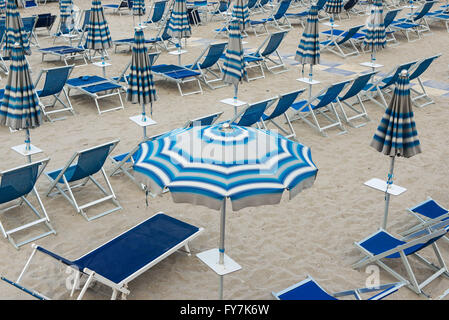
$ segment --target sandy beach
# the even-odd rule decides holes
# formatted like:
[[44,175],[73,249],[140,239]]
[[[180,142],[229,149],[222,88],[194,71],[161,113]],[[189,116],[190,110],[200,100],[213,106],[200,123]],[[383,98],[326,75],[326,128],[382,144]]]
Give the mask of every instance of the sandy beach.
[[[293,122],[298,141],[311,148],[313,160],[319,169],[315,184],[291,200],[286,193],[279,205],[254,207],[228,213],[226,223],[226,253],[241,265],[243,269],[224,277],[224,299],[273,299],[271,292],[281,290],[303,279],[309,274],[330,292],[363,287],[369,275],[364,268],[355,270],[350,266],[363,257],[353,244],[380,228],[384,211],[384,194],[362,184],[373,177],[386,180],[390,159],[369,146],[384,110],[371,102],[365,103],[371,121],[357,129],[345,124],[348,133],[340,134],[338,129],[328,130],[328,137],[323,137],[302,121]],[[38,180],[37,188],[57,234],[40,239],[36,243],[67,258],[77,258],[158,212],[162,212],[206,230],[190,244],[191,256],[178,252],[168,257],[130,283],[128,299],[207,299],[216,299],[218,295],[218,276],[194,255],[205,250],[217,247],[219,239],[219,212],[200,206],[173,203],[170,192],[145,201],[145,193],[124,175],[110,177],[111,184],[123,209],[88,223],[62,196],[50,198],[45,196],[50,182],[43,176]],[[385,66],[379,71],[386,73],[399,64],[443,53],[421,77],[428,85],[428,94],[436,102],[423,108],[414,107],[415,119],[423,153],[407,159],[396,158],[394,183],[407,189],[403,194],[391,198],[388,231],[397,234],[417,222],[406,210],[430,196],[444,206],[449,208],[449,150],[447,146],[449,133],[447,104],[449,100],[449,80],[448,31],[443,23],[435,23],[423,38],[411,43],[397,32],[398,46],[388,46],[377,54],[377,62]],[[116,139],[121,139],[113,154],[125,153],[141,139],[143,131],[128,118],[140,113],[140,106],[126,101],[126,93],[122,93],[125,109],[99,115],[91,98],[72,92],[71,100],[76,114],[61,121],[47,122],[31,131],[31,142],[44,151],[32,159],[51,158],[46,170],[53,170],[64,166],[74,152]],[[231,119],[234,109],[219,101],[233,96],[233,86],[212,90],[203,85],[204,93],[181,97],[174,83],[157,79],[155,84],[159,100],[153,104],[153,119],[158,123],[148,128],[148,136],[183,126],[187,120],[224,110],[221,120]],[[307,86],[296,80],[302,71],[293,58],[304,28],[292,20],[293,26],[279,48],[289,70],[280,74],[265,73],[265,78],[243,83],[239,86],[239,100],[254,102]],[[22,282],[55,299],[73,299],[65,285],[68,276],[65,267],[44,256],[38,256]],[[367,69],[358,65],[371,59],[368,53],[343,59],[329,52],[322,52],[322,63],[314,68],[314,79],[322,81],[312,89],[314,93],[334,82],[355,77]],[[32,250],[29,244],[17,250],[5,239],[0,239],[0,274],[12,280],[17,278]],[[12,132],[0,126],[0,171],[25,164],[26,159],[10,148],[24,142],[24,132]],[[208,22],[199,26],[192,26],[192,37],[187,40],[187,53],[182,56],[182,63],[192,63],[204,47],[203,39],[212,39],[221,21]],[[133,36],[133,16],[124,11],[121,16],[109,11],[105,14],[113,40]],[[108,76],[118,76],[131,58],[131,52],[117,52],[110,48],[111,65],[106,71]],[[28,220],[33,213],[25,207],[9,211],[0,217],[5,226],[12,227]],[[41,54],[33,46],[33,54],[27,57],[35,80],[40,69],[63,65],[58,61],[41,62]],[[449,278],[440,277],[425,288],[426,293],[435,299],[449,288]],[[0,299],[34,299],[28,295],[0,281]],[[53,2],[36,8],[19,10],[22,17],[50,12],[59,16],[58,4]],[[342,15],[342,20],[336,20],[341,29],[364,23],[368,16]],[[109,299],[111,292],[107,287],[96,286],[86,293],[85,299]],[[90,65],[74,68],[72,76],[103,74],[101,68]],[[425,299],[405,287],[386,299]],[[87,187],[76,193],[82,203],[100,195],[95,188]],[[250,31],[245,48],[255,50],[267,36],[256,37]],[[429,269],[412,259],[415,272],[420,281],[429,276]],[[162,51],[156,63],[177,63],[177,57]],[[449,247],[448,242],[438,241],[444,260],[449,264]],[[53,46],[53,39],[39,32],[40,47]],[[81,10],[91,8],[90,0],[73,0]],[[393,277],[381,270],[380,283],[395,282]],[[337,63],[335,68],[346,72],[330,72],[327,65]],[[144,35],[151,38],[158,31],[147,28]],[[103,105],[116,105],[117,99],[102,100]],[[429,247],[422,255],[434,259],[433,251]],[[396,261],[390,265],[404,273],[404,268]],[[0,87],[5,87],[7,76],[1,73]],[[91,210],[92,214],[107,207],[106,203]],[[431,81],[447,86],[441,88],[431,87]],[[398,16],[404,17],[410,9],[403,9]],[[105,163],[107,172],[113,166],[109,160]],[[38,227],[22,236],[43,230]],[[320,31],[329,28],[320,24]],[[303,8],[289,10],[296,13]],[[103,0],[103,4],[115,2]],[[59,17],[52,30],[56,29]]]

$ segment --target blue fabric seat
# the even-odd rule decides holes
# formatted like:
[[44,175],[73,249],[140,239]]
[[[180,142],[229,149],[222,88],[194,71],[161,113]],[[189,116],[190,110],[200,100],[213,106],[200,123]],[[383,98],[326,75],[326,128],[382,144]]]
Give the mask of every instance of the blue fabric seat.
[[[200,82],[198,78],[202,73],[187,68],[183,66],[181,66],[170,64],[161,64],[159,65],[154,65],[151,69],[154,74],[165,79],[171,80],[176,82],[179,91],[182,96],[187,95],[198,93],[202,93],[202,88]],[[199,89],[195,91],[193,90],[187,93],[184,93],[181,87],[181,85],[189,82],[194,82],[198,84]]]
[[328,39],[320,42],[322,52],[327,50],[341,57],[345,58],[349,56],[355,55],[359,55],[359,51],[356,46],[357,42],[364,38],[364,34],[358,32],[364,25],[358,25],[350,28],[348,31],[339,30],[333,29],[338,32],[332,36],[331,35],[330,31],[320,32],[327,35]]

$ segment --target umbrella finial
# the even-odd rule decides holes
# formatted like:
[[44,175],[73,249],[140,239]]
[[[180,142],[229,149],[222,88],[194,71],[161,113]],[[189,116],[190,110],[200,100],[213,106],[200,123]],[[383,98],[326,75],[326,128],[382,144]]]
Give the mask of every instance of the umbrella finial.
[[401,76],[405,77],[407,74],[408,73],[406,69],[403,69],[400,74]]

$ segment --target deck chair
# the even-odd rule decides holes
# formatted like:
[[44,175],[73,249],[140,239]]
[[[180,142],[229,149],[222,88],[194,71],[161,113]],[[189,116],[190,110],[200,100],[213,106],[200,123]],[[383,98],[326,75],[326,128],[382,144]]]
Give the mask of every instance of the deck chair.
[[47,31],[49,36],[51,35],[51,30],[56,20],[56,15],[52,15],[51,13],[47,13],[43,14],[39,14],[37,15],[37,19],[35,27],[34,27],[36,32],[41,30],[42,29],[46,30]]
[[[404,34],[408,42],[413,42],[419,39],[421,39],[421,35],[423,32],[430,31],[430,29],[425,18],[425,16],[430,10],[436,2],[434,1],[426,1],[418,12],[412,16],[411,16],[393,21],[389,28],[400,31]],[[410,33],[416,33],[416,38],[411,40]]]
[[[251,29],[257,37],[264,34],[270,34],[266,26],[272,26],[280,30],[290,30],[292,27],[286,15],[286,13],[291,4],[291,0],[281,0],[278,4],[276,9],[269,13],[269,15],[267,18],[263,18],[256,20],[250,19],[249,24]],[[258,33],[262,28],[263,32],[262,33]]]
[[126,0],[120,0],[120,2],[119,3],[109,4],[103,4],[102,6],[105,12],[107,12],[107,10],[111,10],[113,14],[114,13],[116,14],[118,13],[121,17],[121,11],[125,9],[129,9],[128,1]]
[[[374,78],[362,89],[361,96],[363,100],[368,99],[373,102],[377,105],[385,109],[389,106],[386,100],[385,95],[391,98],[391,94],[394,90],[394,86],[402,70],[408,70],[418,62],[416,61],[406,62],[395,67],[390,71],[386,74],[378,78]],[[380,97],[381,102],[378,102],[375,98]]]
[[[309,12],[309,8],[307,9],[299,12],[291,13],[287,12],[285,15],[289,20],[290,21],[292,19],[296,19],[301,24],[304,29],[305,25],[305,22],[307,19]],[[319,12],[323,9],[327,1],[328,0],[318,0],[316,4],[317,10]]]
[[[201,227],[197,227],[163,213],[159,212],[75,260],[70,260],[35,244],[32,245],[32,253],[15,283],[23,287],[22,280],[24,275],[28,270],[33,257],[38,253],[50,257],[71,268],[76,272],[76,279],[70,295],[73,296],[74,292],[80,283],[82,277],[88,278],[78,294],[77,300],[81,300],[88,289],[95,281],[113,289],[111,299],[116,299],[119,293],[124,300],[129,293],[128,284],[149,269],[179,250],[183,249],[190,255],[189,244],[205,230]],[[27,289],[43,297],[44,295],[36,291]]]
[[[289,117],[287,112],[300,95],[306,90],[304,89],[301,89],[280,95],[279,94],[278,100],[276,106],[268,116],[265,112],[262,116],[261,121],[264,129],[268,130],[267,124],[271,123],[279,130],[284,137],[289,138],[296,139],[296,134]],[[290,131],[285,130],[275,119],[284,115],[285,121],[288,125]]]
[[277,99],[277,97],[273,97],[268,99],[267,99],[254,103],[249,104],[233,117],[229,122],[231,124],[241,126],[245,126],[250,127],[257,124],[259,127],[259,122],[260,122],[264,113]]
[[386,40],[387,44],[390,43],[397,44],[398,42],[394,34],[395,34],[395,30],[391,29],[390,26],[396,18],[398,14],[402,9],[403,8],[398,8],[400,9],[394,9],[387,12],[386,13],[384,17],[384,23],[386,36]]
[[159,27],[161,24],[166,18],[167,0],[164,0],[160,1],[155,1],[152,6],[151,14],[143,23],[151,27]]
[[[368,83],[377,72],[377,71],[362,74],[353,80],[351,86],[345,93],[340,95],[336,100],[338,104],[343,115],[343,119],[352,127],[357,128],[365,125],[370,119],[368,116],[366,109],[364,105],[361,97],[361,93]],[[353,121],[360,118],[365,118],[365,122],[360,123],[356,125]],[[350,102],[354,97],[355,101]],[[352,114],[347,114],[349,110]],[[357,109],[356,104],[359,104]]]
[[[254,53],[247,53],[245,58],[249,61],[248,57],[253,57],[257,59],[255,61],[260,61],[263,66],[269,71],[274,74],[282,73],[283,72],[288,71],[288,69],[282,58],[282,57],[278,51],[278,49],[282,41],[285,37],[288,31],[279,31],[281,32],[272,33],[267,37]],[[262,61],[257,60],[262,57]],[[272,58],[271,56],[276,56]],[[273,71],[278,70],[280,71]]]
[[[227,42],[218,42],[220,43],[209,44],[200,54],[195,60],[192,64],[183,65],[184,67],[195,71],[200,72],[200,80],[204,82],[209,88],[214,89],[220,88],[228,85],[222,82],[222,71],[220,66],[218,62],[221,56],[222,56],[227,45]],[[221,84],[213,85],[218,82]]]
[[[330,30],[321,33],[328,35],[328,40],[320,41],[321,49],[321,53],[327,50],[341,57],[345,58],[349,56],[355,55],[359,55],[359,51],[356,46],[356,41],[365,36],[358,32],[364,25],[359,25],[357,26],[351,27],[348,31],[333,29],[333,36],[330,35]],[[342,49],[346,48],[346,50]]]
[[33,16],[29,17],[26,17],[22,18],[23,25],[24,29],[22,29],[26,32],[29,43],[34,46],[39,47],[39,42],[37,37],[35,33],[35,26],[37,22],[37,16]]
[[[332,102],[335,101],[342,91],[352,80],[346,80],[341,82],[335,83],[330,85],[326,88],[322,89],[319,93],[307,100],[304,100],[293,103],[291,107],[296,111],[295,116],[292,120],[302,120],[315,129],[324,136],[328,136],[325,131],[330,128],[337,127],[342,131],[338,134],[347,133]],[[318,119],[319,114],[330,123],[322,127]],[[311,116],[311,120],[307,119]]]
[[[355,246],[366,256],[362,259],[354,264],[352,268],[360,268],[369,264],[376,264],[398,280],[407,283],[407,287],[418,294],[423,294],[429,297],[422,289],[428,284],[442,275],[449,277],[449,273],[440,252],[436,242],[447,233],[449,226],[447,220],[415,232],[405,237],[396,237],[385,230],[381,229],[359,242],[355,242]],[[420,283],[418,282],[408,259],[411,255],[415,257],[423,264],[428,266],[434,273],[425,280]],[[438,266],[419,254],[421,250],[431,246],[438,260]],[[407,276],[403,276],[386,264],[386,261],[399,260],[403,263],[402,264],[406,271]]]
[[[181,95],[184,96],[199,93],[203,93],[201,85],[199,78],[201,75],[201,73],[187,68],[183,66],[181,66],[170,64],[160,64],[158,65],[153,65],[151,69],[154,75],[165,80],[167,80],[175,82]],[[198,87],[197,91],[194,89],[186,93],[181,88],[188,83],[196,83]]]
[[[5,225],[0,220],[0,230],[4,238],[8,239],[13,246],[18,250],[20,246],[52,234],[57,234],[50,223],[50,220],[35,186],[37,181],[50,160],[48,157],[46,159],[34,162],[11,169],[0,172],[0,203],[2,207],[0,211],[2,218],[7,218],[5,213],[10,210],[19,207],[23,204],[27,205],[38,218],[34,221],[25,223],[12,229],[7,230]],[[44,224],[49,230],[36,236],[17,242],[12,236],[16,234],[24,231],[40,224]],[[33,192],[40,206],[41,212],[27,199],[27,196]],[[18,199],[18,202],[14,204],[10,203]],[[2,206],[8,204],[7,208]]]
[[[427,199],[413,207],[408,208],[406,211],[419,221],[414,227],[410,228],[401,234],[402,236],[406,236],[419,230],[441,222],[442,221],[446,221],[449,217],[449,210],[441,205],[436,201],[430,197],[427,197]],[[449,239],[447,236],[443,236],[443,240],[449,241]]]
[[[433,99],[428,95],[422,82],[420,76],[429,68],[433,61],[440,57],[441,53],[436,55],[420,60],[422,61],[417,62],[413,69],[410,73],[409,80],[411,81],[416,79],[421,90],[420,91],[410,86],[411,93],[417,94],[414,96],[412,96],[412,102],[418,107],[423,107],[428,105],[434,103]],[[421,100],[424,99],[424,103],[419,103],[418,100]]]
[[[60,194],[64,196],[75,209],[79,213],[88,221],[93,220],[121,209],[105,171],[103,167],[106,160],[119,141],[118,139],[113,141],[90,148],[75,152],[63,168],[44,173],[51,183],[46,195],[50,197]],[[77,199],[75,199],[74,192],[76,188],[84,187],[91,180],[100,190],[104,195],[104,197],[79,206]],[[91,217],[87,215],[86,210],[96,205],[107,201],[112,201],[115,207]],[[101,171],[109,192],[99,184],[99,182],[93,176]],[[73,163],[77,160],[76,164]]]
[[26,9],[30,8],[34,8],[38,7],[38,4],[36,0],[21,0],[22,6],[22,7]]
[[[36,92],[39,98],[39,103],[44,116],[50,121],[65,119],[63,118],[58,118],[52,119],[51,115],[62,112],[69,111],[74,115],[74,110],[67,92],[65,88],[66,83],[72,71],[74,66],[66,66],[47,69],[42,69],[39,74],[33,86],[37,88],[41,79],[45,74],[45,81],[42,89],[36,90]],[[54,98],[51,104],[45,104],[42,100],[47,97]],[[63,107],[56,109],[55,106],[58,101]],[[66,99],[66,103],[63,102],[60,97],[62,93]]]
[[188,120],[186,124],[185,123],[184,128],[189,128],[195,126],[208,126],[214,124],[217,120],[223,113],[223,111],[211,114],[197,118]]
[[2,276],[1,275],[0,279],[5,282],[13,286],[26,293],[39,300],[50,300],[49,298],[45,296],[40,293],[33,290],[27,288],[21,285]]
[[336,298],[347,296],[353,296],[357,300],[362,300],[362,294],[377,292],[379,292],[366,300],[380,300],[394,293],[406,284],[401,282],[387,284],[376,287],[369,287],[333,293],[330,293],[323,289],[309,274],[306,279],[278,292],[272,292],[272,295],[278,300],[340,300]]
[[[99,116],[100,115],[107,112],[124,109],[124,106],[120,91],[123,90],[123,86],[117,82],[113,80],[98,76],[81,76],[73,78],[67,80],[66,83],[68,90],[67,95],[68,93],[69,98],[71,90],[75,90],[81,93],[90,97],[94,100]],[[101,108],[99,102],[102,99],[113,97],[117,96],[119,100],[120,104],[106,108]]]
[[214,17],[220,17],[225,20],[229,19],[228,18],[229,1],[225,0],[220,0],[218,3],[217,7],[212,11],[210,12],[211,18],[210,16],[210,21],[213,21]]

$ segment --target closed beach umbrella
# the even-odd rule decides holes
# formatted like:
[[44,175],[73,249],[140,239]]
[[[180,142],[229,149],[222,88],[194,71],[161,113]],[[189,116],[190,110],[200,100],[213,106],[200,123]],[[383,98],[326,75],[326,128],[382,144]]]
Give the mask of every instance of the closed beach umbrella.
[[248,4],[248,0],[235,0],[232,11],[232,18],[237,20],[241,31],[244,31],[249,25],[249,20],[250,22],[249,15]]
[[367,20],[366,26],[365,37],[363,45],[371,50],[371,62],[374,63],[375,59],[375,52],[385,47],[386,43],[386,35],[384,23],[383,13],[383,9],[382,0],[375,0],[371,6],[370,14]]
[[[313,186],[318,170],[312,160],[309,148],[297,142],[292,141],[273,131],[225,124],[216,124],[209,126],[195,126],[183,129],[177,129],[173,133],[142,144],[137,152],[134,167],[136,177],[154,193],[161,194],[166,187],[170,192],[175,203],[188,203],[205,206],[211,209],[221,211],[220,222],[220,241],[215,262],[224,266],[226,200],[230,199],[233,211],[249,207],[278,204],[284,192],[288,191],[290,199],[294,197],[304,189]],[[224,277],[220,276],[220,298],[222,298],[222,281]]]
[[182,49],[181,48],[181,38],[189,38],[191,35],[191,28],[189,22],[186,3],[186,0],[174,0],[174,4],[173,7],[168,24],[167,33],[172,37],[178,39],[178,50]]
[[[316,6],[312,6],[309,11],[307,22],[295,55],[295,60],[302,64],[302,73],[304,73],[304,64],[310,64],[309,78],[309,82],[311,82],[313,77],[313,65],[319,64],[320,60],[320,47],[319,38],[318,15],[318,11]],[[310,88],[309,95],[311,95],[311,83]]]
[[0,13],[4,13],[6,9],[6,0],[0,0]]
[[[22,129],[26,129],[26,136],[25,143],[28,151],[30,149],[30,136],[29,129],[35,128],[41,125],[42,121],[42,114],[39,106],[39,102],[31,76],[28,64],[26,60],[22,49],[19,44],[15,44],[12,48],[11,53],[11,63],[3,98],[0,107],[0,125],[6,126],[16,130]],[[30,156],[28,161],[31,161]]]
[[396,156],[408,158],[421,153],[421,149],[417,131],[414,119],[414,114],[412,108],[412,103],[410,95],[410,87],[408,74],[407,70],[403,70],[398,78],[391,101],[383,116],[370,145],[375,149],[390,157],[391,161],[387,182],[387,189],[385,195],[385,211],[383,224],[383,228],[386,228],[390,195],[388,192],[388,188],[393,182],[394,161]]
[[72,13],[73,15],[73,1],[71,0],[60,0],[59,4],[60,12],[60,19],[59,30],[57,30],[63,34],[71,32],[73,28],[74,23]]
[[26,55],[31,55],[30,44],[26,33],[24,29],[23,23],[19,12],[16,5],[15,0],[8,0],[7,4],[6,13],[6,29],[4,41],[4,45],[3,49],[6,56],[11,56],[12,48],[17,42],[19,44]]
[[333,15],[336,14],[338,14],[342,12],[343,4],[343,0],[327,0],[326,4],[325,5],[325,12]]
[[90,13],[90,17],[89,22],[87,27],[86,48],[97,51],[101,51],[104,55],[104,51],[112,47],[112,42],[109,27],[104,15],[104,11],[100,0],[92,0],[92,5]]
[[141,19],[140,17],[145,14],[145,0],[134,0],[132,8],[133,12],[133,19],[135,15],[136,16],[139,16],[139,24],[141,23]]
[[[156,100],[156,93],[151,70],[151,65],[149,59],[147,46],[145,46],[144,31],[140,28],[136,28],[135,33],[134,42],[132,50],[132,60],[131,64],[127,92],[127,101],[134,103],[140,103],[142,106],[142,120],[145,121],[146,119],[145,105],[150,103],[151,107],[150,112],[152,118],[152,102]],[[146,126],[143,127],[144,133],[144,137],[146,137]]]
[[245,75],[246,74],[244,58],[244,54],[242,42],[242,38],[241,34],[238,20],[232,19],[229,26],[228,43],[227,48],[225,53],[225,57],[223,65],[223,81],[226,83],[233,84],[235,89],[234,94],[234,99],[237,100],[238,90],[238,85]]

